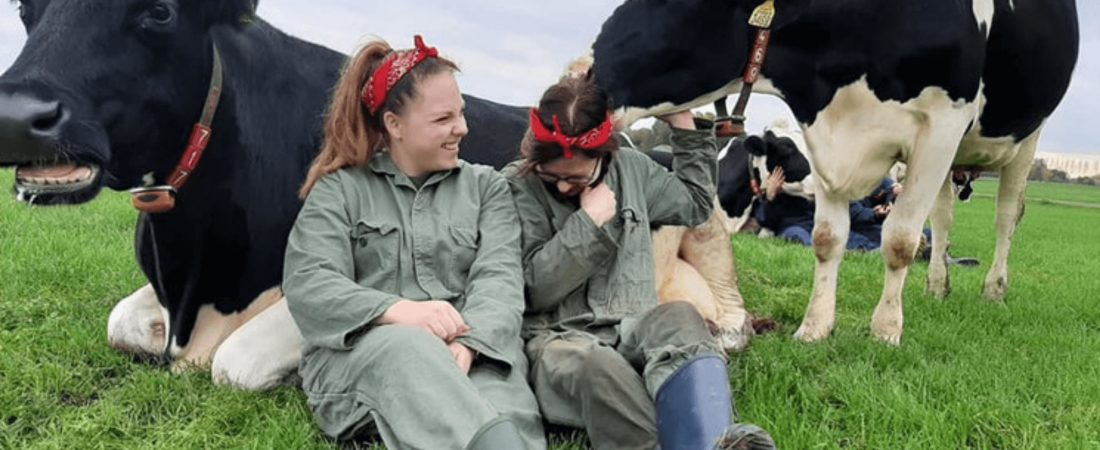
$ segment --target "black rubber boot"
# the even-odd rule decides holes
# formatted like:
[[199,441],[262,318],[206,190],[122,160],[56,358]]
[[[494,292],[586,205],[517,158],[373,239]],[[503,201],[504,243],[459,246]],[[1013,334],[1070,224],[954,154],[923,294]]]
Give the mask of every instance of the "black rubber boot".
[[685,362],[658,390],[656,402],[657,410],[657,427],[661,450],[715,450],[719,449],[756,450],[772,450],[777,449],[769,433],[754,425],[744,424],[733,424],[733,407],[725,361],[717,355],[699,355]]
[[486,424],[480,429],[466,446],[466,450],[523,450],[524,446],[520,437],[517,429],[511,421],[503,417],[499,417]]

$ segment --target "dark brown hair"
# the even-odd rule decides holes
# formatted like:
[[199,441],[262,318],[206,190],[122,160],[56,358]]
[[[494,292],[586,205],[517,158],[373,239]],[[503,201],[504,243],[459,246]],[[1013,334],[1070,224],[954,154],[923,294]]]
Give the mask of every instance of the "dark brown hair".
[[[553,129],[553,117],[557,116],[563,132],[568,136],[577,136],[596,128],[606,120],[611,104],[607,95],[588,77],[570,77],[566,76],[545,91],[538,105],[538,116],[541,123],[548,129]],[[564,156],[563,148],[555,143],[543,143],[535,140],[529,125],[520,147],[520,156],[523,161],[516,175],[524,178],[538,166],[555,160]],[[617,133],[612,133],[611,138],[602,147],[592,150],[574,149],[574,151],[591,158],[605,157],[609,162],[619,148]]]
[[304,199],[319,178],[345,167],[367,165],[377,151],[387,145],[389,137],[381,118],[389,111],[402,117],[410,103],[419,96],[418,88],[422,80],[440,73],[458,71],[457,65],[452,61],[442,58],[428,58],[415,66],[389,91],[382,106],[372,115],[361,98],[363,90],[369,78],[381,65],[384,58],[394,51],[386,42],[380,40],[369,43],[347,61],[340,79],[337,84],[325,121],[322,149],[309,168],[307,177],[298,195]]

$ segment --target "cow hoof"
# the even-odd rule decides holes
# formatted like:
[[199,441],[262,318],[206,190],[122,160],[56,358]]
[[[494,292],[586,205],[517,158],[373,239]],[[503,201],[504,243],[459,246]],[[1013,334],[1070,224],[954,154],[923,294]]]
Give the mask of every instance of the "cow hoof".
[[721,329],[717,335],[719,343],[726,353],[739,352],[747,348],[754,334],[751,324],[736,328],[728,329]]
[[1004,299],[1007,293],[1007,278],[998,278],[991,281],[986,282],[983,293],[983,297],[987,300],[997,302],[1003,302]]
[[820,326],[812,323],[808,323],[804,321],[798,330],[794,333],[793,338],[809,343],[827,338],[831,331],[832,326]]
[[872,318],[872,325],[871,327],[873,336],[882,341],[893,346],[900,346],[903,326],[900,316],[895,318],[889,317],[888,310],[885,312],[878,308]]
[[895,347],[899,347],[901,342],[901,332],[894,333],[888,332],[883,332],[873,331],[874,336],[878,339],[890,345]]
[[951,288],[949,283],[934,283],[930,281],[929,282],[927,287],[927,291],[937,299],[940,300],[944,300],[951,292]]

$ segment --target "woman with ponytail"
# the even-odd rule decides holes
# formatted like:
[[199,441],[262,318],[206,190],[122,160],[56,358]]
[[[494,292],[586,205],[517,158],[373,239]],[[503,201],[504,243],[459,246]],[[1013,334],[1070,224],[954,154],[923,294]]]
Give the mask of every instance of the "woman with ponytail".
[[375,429],[389,449],[543,449],[546,445],[536,401],[526,382],[527,366],[519,333],[524,302],[519,249],[520,231],[507,182],[490,167],[468,164],[458,158],[458,144],[467,133],[463,100],[454,76],[456,64],[440,57],[417,36],[414,49],[394,51],[384,42],[372,42],[351,58],[338,84],[326,120],[323,145],[300,192],[305,202],[288,240],[283,285],[289,308],[307,343],[300,369],[308,402],[325,434],[340,441]]

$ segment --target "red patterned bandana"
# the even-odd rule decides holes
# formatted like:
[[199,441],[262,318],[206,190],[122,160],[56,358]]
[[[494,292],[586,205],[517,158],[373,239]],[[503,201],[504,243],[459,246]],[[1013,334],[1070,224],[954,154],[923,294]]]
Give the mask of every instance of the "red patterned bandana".
[[543,143],[560,145],[563,149],[565,159],[570,160],[574,157],[572,146],[588,150],[595,150],[604,145],[610,138],[613,128],[613,120],[610,110],[607,114],[605,121],[599,126],[585,133],[575,137],[566,136],[563,132],[557,115],[553,116],[554,131],[547,130],[540,120],[536,108],[531,108],[530,114],[531,129],[536,140]]
[[420,35],[416,35],[414,39],[415,49],[406,51],[395,51],[386,56],[381,65],[368,80],[361,96],[362,100],[368,107],[371,114],[375,114],[384,103],[387,95],[396,83],[414,67],[428,57],[438,57],[438,52],[436,48],[426,46]]

